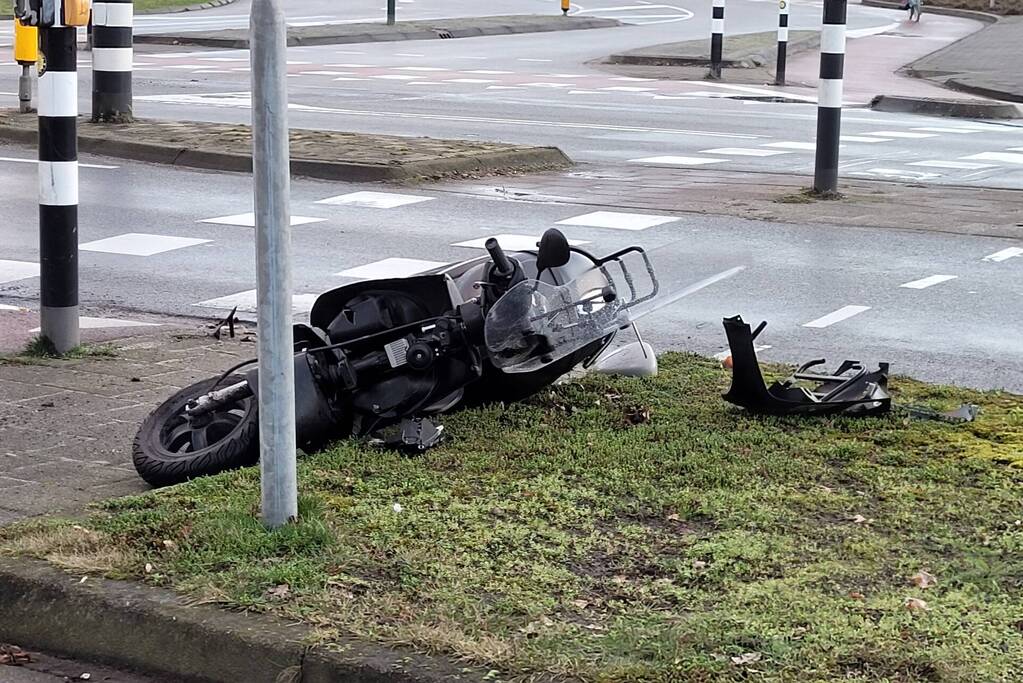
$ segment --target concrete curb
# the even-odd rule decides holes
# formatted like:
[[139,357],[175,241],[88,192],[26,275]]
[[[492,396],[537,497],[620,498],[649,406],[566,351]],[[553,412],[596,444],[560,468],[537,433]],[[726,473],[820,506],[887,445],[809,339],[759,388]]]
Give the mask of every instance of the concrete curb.
[[197,11],[230,5],[238,1],[236,0],[209,0],[209,1],[198,4],[175,8],[163,9],[146,10],[135,12],[136,15],[173,14],[185,12]]
[[[442,20],[437,20],[437,28],[419,28],[403,31],[398,27],[367,28],[365,32],[342,34],[304,36],[289,31],[287,46],[305,46],[422,40],[446,39],[548,32],[571,30],[584,30],[616,27],[623,25],[617,19],[593,18],[570,18],[571,22],[559,25],[548,22],[497,25],[479,27],[445,28]],[[135,44],[187,45],[231,49],[249,49],[248,37],[222,37],[184,33],[179,35],[159,34],[141,34],[134,37]]]
[[919,98],[884,95],[878,95],[869,103],[869,108],[880,111],[896,113],[908,113],[935,116],[982,119],[1011,119],[1023,117],[1023,109],[1016,105],[1004,102],[951,100],[932,98]]
[[[622,53],[611,55],[601,63],[624,65],[693,67],[708,67],[712,65],[709,56],[703,57],[660,55],[648,55]],[[768,47],[750,52],[737,58],[722,60],[722,67],[732,69],[744,69],[761,67],[775,62],[777,49],[777,44],[775,40]],[[787,43],[787,55],[789,56],[817,48],[821,42],[818,34]]]
[[[326,180],[355,182],[410,181],[466,175],[471,176],[532,172],[568,168],[574,163],[558,147],[532,147],[501,150],[398,164],[365,164],[354,162],[291,158],[292,175]],[[91,137],[79,134],[78,145],[81,152],[145,162],[212,170],[252,173],[252,155],[192,149],[179,146]],[[38,131],[0,125],[0,140],[31,145],[38,144]]]
[[314,635],[310,628],[261,615],[230,612],[205,605],[189,606],[177,593],[132,583],[93,578],[81,580],[40,561],[0,557],[0,593],[5,599],[0,615],[0,640],[70,656],[206,683],[278,683],[282,681],[308,683],[435,683],[454,681],[469,683],[485,680],[486,672],[448,659],[385,647],[352,639],[339,643],[344,654],[308,644]]

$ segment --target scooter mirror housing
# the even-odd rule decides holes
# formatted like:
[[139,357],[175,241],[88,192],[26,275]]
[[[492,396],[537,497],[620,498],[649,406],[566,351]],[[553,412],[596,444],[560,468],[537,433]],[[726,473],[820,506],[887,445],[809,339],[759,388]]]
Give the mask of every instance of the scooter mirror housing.
[[567,239],[561,231],[552,228],[545,231],[539,243],[536,265],[539,274],[550,268],[556,268],[566,265],[571,257],[571,251]]
[[592,367],[594,371],[601,374],[626,376],[631,377],[643,377],[656,376],[658,369],[657,359],[651,345],[645,342],[636,341],[617,349],[598,358]]

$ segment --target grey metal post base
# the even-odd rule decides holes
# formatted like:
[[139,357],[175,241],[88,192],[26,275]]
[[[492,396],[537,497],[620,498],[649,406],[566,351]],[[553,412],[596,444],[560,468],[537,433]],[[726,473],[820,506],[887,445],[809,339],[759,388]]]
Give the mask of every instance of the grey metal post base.
[[40,311],[41,321],[41,336],[50,342],[58,354],[63,354],[79,346],[81,342],[79,326],[79,306],[61,307],[49,307],[43,306]]
[[22,113],[28,113],[32,111],[32,86],[31,69],[30,65],[23,64],[21,74],[19,80],[19,111]]

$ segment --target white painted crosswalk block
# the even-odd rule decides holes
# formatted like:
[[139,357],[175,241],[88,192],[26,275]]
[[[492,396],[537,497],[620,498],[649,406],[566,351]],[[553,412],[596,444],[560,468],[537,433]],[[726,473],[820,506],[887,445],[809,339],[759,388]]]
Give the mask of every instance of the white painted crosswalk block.
[[703,157],[673,156],[658,156],[635,159],[630,160],[631,163],[640,163],[671,166],[694,166],[718,163],[723,163],[724,159],[707,158]]
[[885,142],[892,142],[891,138],[852,135],[840,135],[840,142],[872,143]]
[[984,161],[993,161],[1016,164],[1023,164],[1023,153],[991,152],[985,152],[969,156],[962,157],[962,159]]
[[815,143],[803,142],[777,142],[763,145],[767,147],[783,149],[801,150],[812,151],[816,149]]
[[849,305],[833,312],[804,324],[803,327],[812,328],[825,328],[834,324],[842,321],[869,310],[872,307],[857,305]]
[[596,211],[556,222],[560,225],[595,227],[635,231],[642,230],[680,220],[678,217],[662,216],[604,211]]
[[[257,290],[253,289],[192,304],[198,307],[227,310],[237,309],[244,312],[254,312],[258,311],[257,300]],[[308,314],[318,294],[294,294],[292,300],[293,304],[292,311],[294,315]]]
[[867,135],[890,138],[919,139],[937,137],[937,134],[931,133],[912,132],[902,131],[877,131],[869,133]]
[[389,209],[429,201],[435,197],[402,194],[396,193],[368,191],[359,191],[336,196],[317,201],[318,204],[349,206],[368,208]]
[[994,165],[981,163],[956,161],[932,160],[926,160],[924,161],[910,162],[906,165],[914,166],[949,169],[972,170],[978,170],[995,167]]
[[128,233],[89,242],[80,245],[80,250],[96,252],[137,256],[149,256],[187,247],[211,242],[213,240],[138,233]]
[[[124,328],[149,327],[160,326],[160,323],[155,323],[120,319],[93,317],[84,316],[79,318],[79,327],[82,329],[103,329]],[[29,331],[36,334],[41,331],[41,328],[35,328]]]
[[1023,248],[1017,247],[1010,247],[985,256],[982,260],[988,262],[1001,262],[1013,258],[1023,256]]
[[[254,213],[240,214],[199,220],[198,222],[203,223],[238,226],[243,227],[255,227],[255,217]],[[321,222],[327,219],[292,215],[290,218],[290,226],[297,226]]]
[[[500,234],[491,236],[454,243],[452,246],[480,249],[484,249],[486,241],[491,237],[496,238],[503,249],[510,251],[536,251],[540,237],[517,234]],[[590,243],[583,240],[568,239],[568,243],[572,246],[581,246]]]
[[0,284],[6,283],[39,276],[39,263],[34,263],[0,259]]
[[336,276],[360,279],[399,278],[415,275],[443,266],[445,262],[440,262],[406,258],[389,258],[356,267],[347,269],[335,274]]
[[971,134],[981,132],[980,130],[968,128],[941,127],[935,126],[933,127],[913,127],[914,131],[943,133],[958,134]]
[[917,289],[924,289],[934,285],[949,281],[957,278],[959,276],[951,275],[933,275],[924,278],[905,283],[899,286],[902,288]]
[[716,148],[714,149],[702,150],[699,154],[712,154],[728,156],[770,157],[790,153],[789,151],[757,148]]

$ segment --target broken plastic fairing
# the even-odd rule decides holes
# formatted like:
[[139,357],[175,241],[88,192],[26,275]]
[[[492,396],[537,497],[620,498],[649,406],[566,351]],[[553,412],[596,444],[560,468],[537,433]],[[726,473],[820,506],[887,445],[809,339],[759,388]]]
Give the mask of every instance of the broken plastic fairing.
[[[858,415],[873,415],[888,412],[891,408],[891,398],[887,388],[889,364],[881,363],[876,371],[869,372],[857,361],[846,360],[831,374],[822,374],[808,371],[826,362],[822,359],[803,364],[791,377],[766,386],[754,351],[754,340],[765,327],[767,322],[762,322],[754,332],[739,316],[723,319],[733,364],[731,388],[724,396],[725,400],[757,414],[784,415],[798,414],[811,415],[835,414]],[[815,385],[811,390],[803,386],[799,382],[809,382]]]

